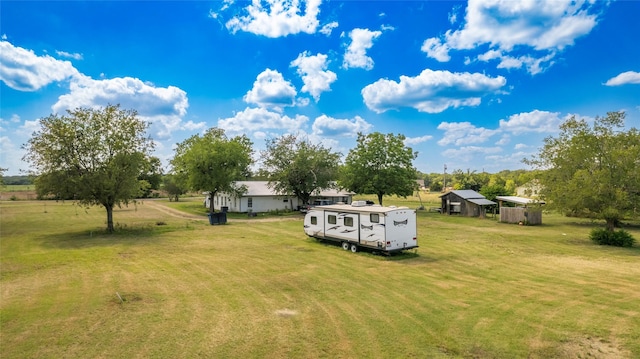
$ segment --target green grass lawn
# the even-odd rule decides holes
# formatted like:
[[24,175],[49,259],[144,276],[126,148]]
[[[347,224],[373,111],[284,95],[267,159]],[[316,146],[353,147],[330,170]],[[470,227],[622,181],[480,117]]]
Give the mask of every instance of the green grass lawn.
[[[640,247],[616,248],[594,245],[588,238],[592,222],[545,213],[542,226],[507,225],[488,219],[465,218],[418,211],[419,250],[388,258],[364,252],[345,252],[338,246],[319,242],[303,235],[301,215],[250,220],[241,216],[222,226],[209,226],[204,213],[197,213],[198,199],[176,203],[160,200],[117,209],[114,214],[118,234],[106,236],[104,209],[76,207],[70,202],[0,201],[0,357],[13,358],[379,358],[640,358]],[[416,199],[388,199],[384,203],[414,206]],[[640,228],[631,226],[628,230],[640,241]],[[177,217],[177,208],[197,212]]]

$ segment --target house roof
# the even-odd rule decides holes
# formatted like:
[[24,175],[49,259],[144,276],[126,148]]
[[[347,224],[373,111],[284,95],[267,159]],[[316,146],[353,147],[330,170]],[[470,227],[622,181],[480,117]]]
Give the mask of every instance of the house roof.
[[[268,181],[237,181],[236,184],[238,187],[243,185],[247,187],[247,192],[242,196],[247,197],[274,196],[277,195],[273,188],[269,187]],[[340,197],[347,196],[355,194],[351,192],[342,191],[334,189],[325,189],[321,190],[319,195],[314,194],[311,196],[334,197]]]
[[243,196],[270,196],[274,195],[274,191],[268,187],[268,181],[239,181],[234,184],[237,186],[246,186],[247,191]]
[[524,205],[533,203],[540,204],[545,204],[545,202],[540,200],[514,196],[497,196],[496,199],[502,201],[518,204]]

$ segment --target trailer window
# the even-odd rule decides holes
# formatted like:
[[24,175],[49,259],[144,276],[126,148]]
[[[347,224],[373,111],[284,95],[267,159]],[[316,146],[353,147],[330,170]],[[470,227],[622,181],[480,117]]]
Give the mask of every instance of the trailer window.
[[371,213],[370,216],[370,222],[373,223],[379,223],[379,214],[375,213]]
[[353,218],[351,217],[344,217],[344,225],[346,226],[353,227]]
[[336,224],[336,216],[334,215],[328,215],[327,220],[328,223],[331,224]]
[[317,218],[316,216],[312,216],[310,219],[311,224],[313,225],[317,225]]

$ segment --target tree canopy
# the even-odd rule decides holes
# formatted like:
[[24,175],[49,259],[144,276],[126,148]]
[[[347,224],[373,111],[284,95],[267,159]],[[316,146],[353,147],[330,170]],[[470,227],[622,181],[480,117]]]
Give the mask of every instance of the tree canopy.
[[615,226],[627,213],[640,205],[640,132],[635,128],[624,131],[625,112],[609,112],[605,118],[597,117],[591,126],[585,119],[578,120],[574,117],[564,122],[560,127],[560,134],[556,137],[549,137],[544,140],[544,145],[536,156],[524,161],[542,170],[539,178],[542,185],[542,194],[552,206],[571,214],[604,219],[608,230],[613,231]]
[[141,192],[140,197],[145,198],[151,197],[151,191],[159,189],[162,181],[162,163],[158,157],[150,157],[146,164],[143,168],[138,178],[140,182]]
[[266,150],[261,153],[261,160],[262,164],[261,173],[268,178],[270,186],[279,194],[292,194],[301,199],[307,205],[311,195],[317,191],[332,187],[337,175],[340,158],[340,154],[333,152],[319,144],[313,144],[307,140],[303,140],[294,135],[285,135],[275,139],[268,140],[266,144]]
[[418,154],[404,144],[405,135],[384,134],[376,132],[365,135],[359,132],[356,147],[349,151],[341,171],[339,182],[341,187],[360,194],[376,194],[380,205],[384,195],[396,195],[405,197],[412,194],[417,188],[417,172],[413,165],[413,161]]
[[150,153],[153,149],[153,142],[146,135],[147,123],[139,119],[135,110],[124,110],[118,105],[109,105],[102,109],[79,108],[67,111],[67,115],[53,114],[40,120],[40,128],[23,147],[27,151],[24,159],[32,164],[37,177],[35,182],[37,191],[40,196],[51,195],[61,199],[72,199],[86,205],[100,205],[106,208],[107,216],[107,231],[113,232],[113,207],[126,203],[140,194],[140,183],[138,177],[148,165]]
[[210,212],[214,212],[213,200],[216,193],[221,192],[233,193],[242,189],[234,187],[235,182],[249,177],[250,166],[252,162],[252,143],[245,135],[228,138],[223,129],[211,128],[202,135],[194,135],[177,145],[174,157],[171,161],[173,172],[177,177],[178,183],[184,183],[190,190],[207,192],[211,199]]
[[179,181],[176,175],[172,174],[168,174],[163,177],[163,189],[167,192],[170,201],[176,200],[176,203],[179,199],[179,196],[185,194],[188,190],[184,184]]

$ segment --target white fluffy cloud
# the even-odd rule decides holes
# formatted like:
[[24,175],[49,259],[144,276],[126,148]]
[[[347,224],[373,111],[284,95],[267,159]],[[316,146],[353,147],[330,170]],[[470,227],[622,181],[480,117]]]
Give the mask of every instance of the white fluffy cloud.
[[607,86],[618,86],[628,84],[640,84],[640,73],[633,71],[627,71],[620,74],[608,80],[605,84]]
[[320,137],[355,137],[359,131],[365,133],[372,129],[372,125],[359,116],[356,116],[352,119],[337,119],[324,115],[317,117],[312,125],[313,135]]
[[71,53],[64,51],[56,50],[56,54],[61,57],[69,58],[77,60],[81,60],[83,59],[83,55],[79,53]]
[[[40,56],[35,55],[33,51],[14,46],[6,41],[1,41],[0,46],[0,75],[2,79],[8,86],[17,90],[28,91],[34,91],[54,82],[64,82],[69,84],[69,93],[60,96],[52,108],[54,112],[59,113],[79,107],[88,107],[92,108],[103,107],[109,104],[119,104],[124,108],[137,110],[140,117],[151,123],[151,128],[155,135],[161,138],[168,138],[173,131],[185,129],[182,123],[182,118],[186,113],[188,106],[187,94],[182,90],[173,86],[161,88],[132,77],[95,80],[82,74],[68,61],[58,60],[48,55]],[[58,55],[66,57],[81,58],[81,55],[57,51]],[[204,124],[187,123],[188,129],[195,128],[202,128]]]
[[500,130],[518,135],[524,133],[530,132],[545,133],[553,133],[559,131],[560,124],[572,116],[571,113],[561,118],[559,112],[552,112],[535,110],[530,112],[511,115],[508,120],[501,119],[499,122],[499,126]]
[[263,132],[266,130],[283,130],[290,133],[294,133],[301,129],[303,125],[309,121],[308,117],[301,115],[297,115],[293,118],[283,115],[280,113],[270,111],[264,108],[248,108],[237,113],[232,117],[218,120],[218,126],[226,131],[233,133],[253,133]]
[[435,59],[440,62],[448,62],[451,58],[449,54],[450,48],[448,44],[443,42],[438,38],[429,38],[424,41],[421,50],[427,54],[427,56]]
[[400,76],[400,82],[385,79],[381,79],[363,88],[362,93],[366,106],[379,113],[392,109],[397,109],[401,107],[412,107],[422,112],[431,113],[440,113],[451,107],[470,106],[478,106],[481,102],[481,97],[486,94],[498,92],[507,82],[503,76],[491,77],[478,73],[454,73],[447,71],[434,71],[426,68],[418,77]]
[[477,56],[477,60],[487,62],[494,60],[500,60],[496,68],[509,69],[518,69],[524,67],[530,74],[534,75],[540,73],[553,64],[553,60],[557,53],[553,51],[544,56],[538,57],[534,57],[529,55],[525,55],[516,57],[505,54],[502,50],[490,50],[485,53]]
[[23,91],[35,91],[54,82],[65,81],[80,75],[70,62],[58,60],[48,55],[40,56],[36,55],[32,50],[28,50],[14,45],[7,41],[0,41],[0,79],[8,86],[16,90]]
[[370,71],[374,65],[373,59],[366,54],[368,49],[370,49],[373,45],[373,40],[379,37],[383,33],[380,31],[372,31],[365,29],[355,28],[349,34],[351,42],[348,46],[344,56],[343,68],[362,68]]
[[460,161],[467,162],[476,156],[481,155],[485,155],[494,154],[502,152],[502,148],[498,147],[491,147],[469,146],[459,147],[461,148],[452,149],[448,149],[442,152],[442,155],[448,158],[452,158]]
[[437,128],[437,129],[445,131],[444,135],[437,143],[442,146],[453,144],[457,146],[482,143],[486,141],[495,134],[499,132],[499,130],[492,130],[481,127],[477,127],[469,122],[455,122],[451,123],[447,122],[441,122]]
[[323,54],[311,55],[307,52],[302,52],[295,60],[291,62],[291,66],[297,68],[297,72],[301,77],[304,84],[300,91],[310,93],[317,103],[322,92],[329,91],[331,84],[337,79],[337,75],[334,72],[327,70],[328,63],[327,60],[327,55]]
[[[449,50],[470,50],[486,44],[493,50],[501,50],[500,58],[520,46],[524,46],[537,53],[528,56],[534,58],[547,56],[574,44],[576,39],[589,33],[597,23],[596,7],[601,5],[596,2],[581,0],[514,1],[508,0],[496,0],[490,1],[470,0],[466,9],[465,24],[463,28],[455,31],[449,30],[442,37],[428,38],[423,44],[422,49],[430,57],[442,62],[450,61]],[[532,58],[529,62],[536,62]],[[528,66],[528,71],[533,68]],[[501,64],[506,65],[503,60]]]
[[335,21],[328,23],[323,26],[322,27],[319,31],[321,33],[325,35],[326,36],[330,36],[333,30],[339,26],[339,23]]
[[280,72],[271,69],[267,69],[257,76],[252,88],[244,97],[245,102],[259,105],[261,107],[271,108],[275,110],[281,111],[284,106],[293,106],[295,103],[295,99],[297,92],[295,88],[290,82],[286,81]]
[[407,145],[416,145],[421,143],[426,142],[434,138],[430,135],[424,135],[426,136],[414,137],[407,137],[404,142],[406,146]]
[[170,136],[171,132],[182,129],[182,118],[186,113],[188,106],[188,100],[185,92],[177,87],[169,86],[165,88],[156,87],[152,84],[146,83],[136,78],[129,77],[95,80],[85,76],[79,76],[77,80],[70,82],[70,93],[60,96],[57,102],[52,106],[52,110],[57,113],[78,107],[88,107],[92,108],[103,107],[109,104],[120,104],[122,108],[137,110],[139,116],[152,124],[152,130],[159,138],[166,138]]
[[243,16],[234,17],[226,23],[226,27],[232,32],[243,31],[272,38],[282,37],[303,32],[310,34],[315,33],[319,25],[318,17],[321,0],[253,0],[252,3],[245,8],[247,14]]

